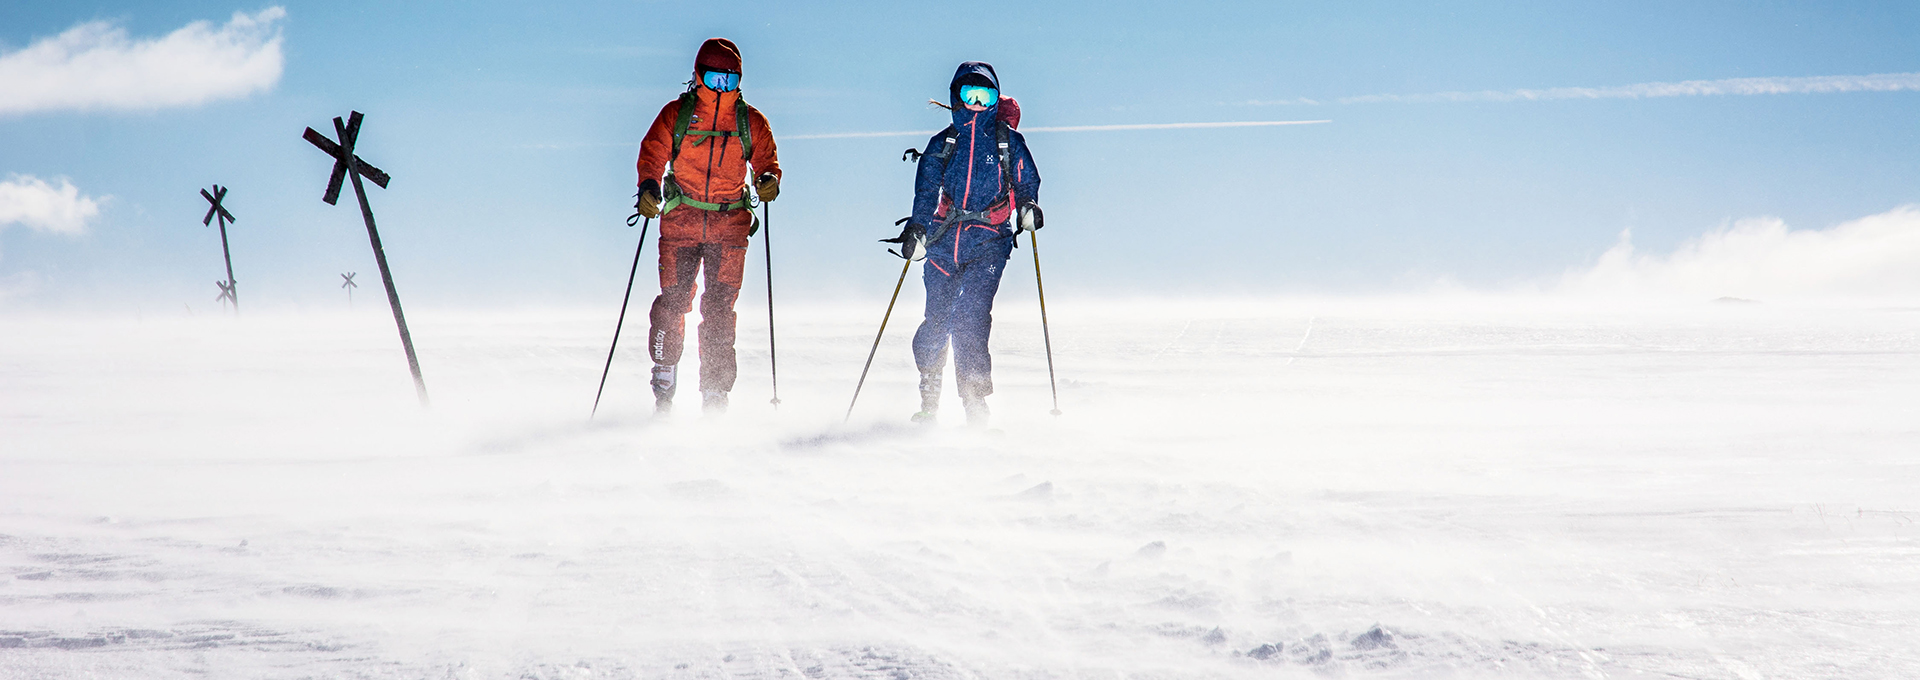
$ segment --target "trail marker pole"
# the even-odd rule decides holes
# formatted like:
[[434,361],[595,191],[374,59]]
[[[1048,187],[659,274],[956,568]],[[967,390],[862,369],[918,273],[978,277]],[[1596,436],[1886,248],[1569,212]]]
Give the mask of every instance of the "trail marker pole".
[[362,181],[363,176],[385,189],[390,179],[389,174],[355,156],[355,146],[364,114],[352,110],[349,122],[335,116],[333,122],[338,141],[331,140],[309,126],[302,137],[336,160],[323,201],[336,206],[344,178],[350,178],[369,236],[372,249],[379,268],[420,401],[423,406],[429,405],[428,395],[397,292]]
[[349,306],[351,311],[353,304],[353,289],[358,287],[354,280],[357,272],[341,273],[341,275],[344,281],[341,287],[346,290],[349,301]]
[[226,266],[227,278],[224,282],[217,282],[222,292],[216,301],[230,301],[235,315],[238,315],[237,285],[234,279],[226,227],[227,223],[237,221],[234,217],[222,204],[229,188],[212,185],[212,194],[203,188],[199,193],[210,203],[210,207],[203,221],[203,226],[208,226],[217,219],[219,221],[223,252]]

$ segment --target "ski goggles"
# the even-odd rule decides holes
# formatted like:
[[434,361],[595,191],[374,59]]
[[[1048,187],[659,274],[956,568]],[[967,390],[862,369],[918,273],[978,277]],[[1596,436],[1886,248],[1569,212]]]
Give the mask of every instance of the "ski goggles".
[[720,92],[726,92],[735,90],[739,87],[740,74],[714,70],[709,70],[702,73],[702,82],[707,88]]
[[991,87],[972,85],[963,85],[959,91],[960,101],[965,104],[987,107],[995,105],[999,97],[997,89]]

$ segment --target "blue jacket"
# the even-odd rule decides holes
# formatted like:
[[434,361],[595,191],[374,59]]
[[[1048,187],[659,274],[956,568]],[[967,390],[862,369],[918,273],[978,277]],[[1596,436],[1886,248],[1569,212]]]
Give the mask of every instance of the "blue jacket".
[[[999,106],[971,112],[958,99],[960,80],[968,75],[983,77],[998,88],[998,80],[989,64],[968,61],[959,67],[949,88],[953,124],[929,140],[925,154],[920,157],[916,177],[912,220],[928,232],[928,256],[957,266],[993,250],[1012,249],[1008,220],[1011,210],[994,210],[994,219],[969,219],[942,233],[944,218],[936,216],[944,198],[951,203],[947,210],[985,211],[1007,198],[998,151]],[[1023,136],[1018,131],[1008,130],[1009,159],[1013,166],[1014,199],[1007,207],[1037,200],[1041,179]]]

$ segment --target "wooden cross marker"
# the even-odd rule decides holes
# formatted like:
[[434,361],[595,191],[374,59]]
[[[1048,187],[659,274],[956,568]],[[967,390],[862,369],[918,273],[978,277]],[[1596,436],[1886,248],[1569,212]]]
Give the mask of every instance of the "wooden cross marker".
[[349,298],[350,310],[352,307],[352,295],[353,289],[358,287],[354,280],[357,272],[341,273],[344,281],[341,287],[346,290]]
[[332,121],[339,141],[332,140],[311,128],[306,128],[302,137],[336,160],[323,201],[335,206],[344,180],[350,177],[396,322],[420,402],[424,406],[429,404],[428,395],[397,292],[362,181],[362,176],[385,189],[390,179],[388,174],[360,159],[355,153],[355,145],[364,115],[354,110],[347,122],[336,116]]
[[215,184],[212,188],[214,192],[210,193],[205,189],[201,189],[200,194],[210,203],[210,207],[203,221],[203,226],[211,225],[218,218],[227,273],[227,281],[219,282],[222,293],[216,300],[222,302],[231,301],[234,313],[238,314],[237,289],[234,279],[228,242],[226,225],[237,220],[222,204],[229,189]]

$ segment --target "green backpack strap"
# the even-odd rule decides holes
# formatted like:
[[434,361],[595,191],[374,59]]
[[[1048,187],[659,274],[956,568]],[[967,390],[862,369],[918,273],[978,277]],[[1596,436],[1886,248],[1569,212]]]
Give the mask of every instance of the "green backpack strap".
[[750,163],[752,158],[752,144],[749,121],[749,114],[750,108],[744,100],[744,96],[738,96],[736,100],[736,112],[737,134],[743,149],[743,158]]
[[679,108],[671,136],[672,145],[669,163],[676,161],[680,151],[682,141],[689,128],[694,110],[697,104],[697,95],[690,89],[679,97]]
[[[740,139],[746,159],[751,160],[752,148],[748,115],[749,109],[743,97],[736,100],[737,131],[726,132],[716,131],[689,130],[695,108],[698,102],[696,93],[691,88],[679,98],[680,106],[671,135],[672,143],[670,163],[677,161],[684,137],[689,134],[701,138],[694,143],[696,147],[710,137],[736,136]],[[750,193],[739,201],[725,204],[706,203],[688,198],[681,192],[670,171],[667,176],[663,188],[666,195],[661,210],[663,214],[683,204],[703,210],[716,211],[739,209],[751,209],[754,205]],[[753,235],[759,229],[759,221],[756,215],[748,235]]]
[[683,138],[689,134],[701,138],[694,142],[695,147],[705,142],[707,137],[737,137],[742,145],[744,157],[750,161],[752,157],[752,145],[749,118],[749,106],[742,97],[736,98],[736,131],[717,131],[689,130],[694,109],[697,105],[697,95],[690,90],[680,97],[680,106],[672,136],[672,158],[677,159]]

